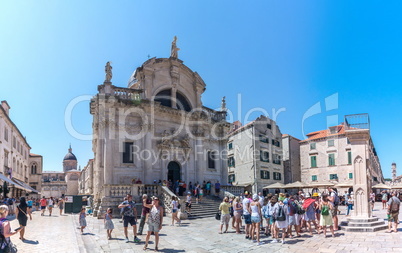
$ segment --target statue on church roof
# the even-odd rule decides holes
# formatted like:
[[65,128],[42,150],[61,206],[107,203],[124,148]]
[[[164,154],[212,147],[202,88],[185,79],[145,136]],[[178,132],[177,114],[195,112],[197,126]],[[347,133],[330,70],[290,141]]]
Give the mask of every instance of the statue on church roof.
[[225,97],[226,99],[225,95],[222,99],[221,106],[221,111],[227,111],[226,104],[226,102]]
[[112,65],[111,67],[110,62],[109,60],[106,64],[105,69],[106,76],[105,78],[105,82],[111,82],[112,76]]
[[178,56],[178,52],[180,49],[181,48],[177,48],[176,44],[177,38],[175,35],[174,38],[172,42],[171,51],[171,56],[172,58],[176,58],[177,60]]

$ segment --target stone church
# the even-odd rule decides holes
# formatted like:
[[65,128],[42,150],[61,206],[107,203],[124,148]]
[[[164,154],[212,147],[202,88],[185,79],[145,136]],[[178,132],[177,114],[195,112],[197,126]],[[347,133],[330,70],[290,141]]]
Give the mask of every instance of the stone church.
[[226,156],[227,134],[230,129],[230,125],[226,120],[226,101],[222,99],[221,109],[217,111],[202,105],[201,97],[207,87],[199,73],[193,71],[178,58],[176,40],[172,44],[171,56],[167,58],[152,58],[146,61],[134,71],[129,80],[127,87],[119,87],[112,84],[112,67],[108,61],[105,67],[106,77],[104,83],[98,86],[98,94],[90,101],[90,111],[93,116],[93,146],[94,158],[93,162],[94,186],[93,194],[96,201],[101,202],[111,194],[108,189],[114,186],[129,185],[139,180],[144,184],[151,184],[156,180],[169,180],[173,182],[177,180],[183,180],[188,183],[201,183],[205,180],[218,181],[224,184],[228,181]]
[[43,171],[42,174],[41,195],[47,197],[54,197],[59,198],[64,195],[78,195],[78,182],[81,172],[77,170],[78,162],[76,156],[73,154],[71,146],[70,146],[67,153],[63,159],[63,171]]

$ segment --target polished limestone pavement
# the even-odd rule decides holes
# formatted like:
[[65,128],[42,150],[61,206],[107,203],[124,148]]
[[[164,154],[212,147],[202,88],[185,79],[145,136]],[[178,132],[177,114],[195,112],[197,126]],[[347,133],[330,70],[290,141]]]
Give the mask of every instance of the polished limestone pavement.
[[[170,226],[171,221],[170,217],[165,217],[161,232],[159,248],[159,252],[284,252],[331,252],[335,253],[352,252],[402,252],[402,225],[398,233],[386,233],[385,230],[371,233],[365,233],[338,231],[335,238],[330,237],[324,238],[323,234],[310,236],[304,232],[300,238],[286,239],[284,244],[277,243],[271,244],[272,237],[261,236],[261,240],[265,244],[258,246],[250,240],[244,239],[244,234],[238,235],[229,227],[229,233],[218,234],[219,222],[213,218],[209,218],[187,221],[183,221],[182,226]],[[77,214],[60,216],[55,213],[53,217],[45,216],[41,217],[39,213],[35,211],[32,221],[28,221],[28,225],[26,237],[30,241],[20,242],[17,235],[13,236],[13,241],[21,252],[143,252],[144,241],[138,244],[133,242],[132,230],[129,230],[130,240],[129,244],[124,242],[123,225],[118,219],[114,219],[115,229],[112,234],[114,239],[107,240],[106,232],[103,226],[103,221],[92,217],[87,217],[88,226],[85,230],[83,235],[80,233]],[[385,219],[386,213],[381,208],[381,203],[377,202],[373,214]],[[340,221],[345,219],[345,207],[340,207],[341,212]],[[154,244],[149,244],[147,252],[154,252]],[[12,227],[17,227],[15,219],[12,223]],[[139,238],[145,241],[145,234]],[[331,236],[328,228],[327,236]],[[151,236],[151,242],[155,238]]]

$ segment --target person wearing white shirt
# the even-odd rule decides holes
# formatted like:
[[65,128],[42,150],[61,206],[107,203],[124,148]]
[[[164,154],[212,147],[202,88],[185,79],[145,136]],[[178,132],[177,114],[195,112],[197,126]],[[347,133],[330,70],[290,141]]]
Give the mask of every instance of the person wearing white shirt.
[[247,191],[246,191],[244,195],[245,197],[242,202],[243,206],[243,215],[245,223],[245,231],[246,235],[245,238],[247,239],[251,239],[250,231],[251,219],[251,211],[250,206],[251,200],[249,199],[250,195]]

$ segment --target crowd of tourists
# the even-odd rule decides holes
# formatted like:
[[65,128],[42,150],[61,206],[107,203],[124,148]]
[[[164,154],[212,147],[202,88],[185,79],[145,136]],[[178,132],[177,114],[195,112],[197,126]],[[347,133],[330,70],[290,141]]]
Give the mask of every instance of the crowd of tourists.
[[[314,233],[319,234],[323,233],[326,238],[328,227],[333,238],[339,228],[338,223],[338,207],[340,204],[340,199],[335,189],[328,187],[328,192],[322,193],[316,192],[312,194],[300,192],[296,194],[287,194],[283,193],[275,194],[269,194],[265,197],[260,193],[254,195],[246,191],[244,195],[230,198],[225,197],[219,207],[219,212],[216,218],[220,218],[220,225],[219,234],[227,233],[229,225],[239,234],[244,233],[245,239],[250,240],[259,245],[262,244],[260,231],[263,231],[262,235],[273,239],[269,243],[285,243],[286,238],[300,237],[305,232],[312,236]],[[349,196],[350,202],[351,204],[354,196]]]
[[[271,238],[270,243],[284,243],[288,239],[300,237],[303,232],[310,235],[323,233],[327,238],[327,227],[330,231],[330,235],[334,237],[339,229],[338,222],[338,207],[342,204],[347,205],[347,216],[352,209],[353,211],[354,199],[353,193],[347,193],[340,199],[335,188],[329,187],[326,192],[321,193],[315,192],[311,194],[300,191],[296,194],[281,193],[277,194],[269,194],[264,197],[261,193],[255,194],[247,192],[235,197],[225,197],[220,205],[217,217],[220,221],[219,234],[228,233],[229,225],[239,234],[244,234],[246,240],[250,240],[257,245],[262,245],[261,237]],[[0,213],[0,234],[2,239],[0,243],[0,250],[11,250],[16,247],[11,243],[10,237],[18,233],[21,240],[25,240],[24,235],[28,219],[32,220],[32,211],[39,208],[35,208],[37,202],[42,216],[44,216],[47,209],[51,217],[53,206],[58,205],[62,215],[64,203],[64,198],[57,199],[52,197],[36,199],[22,197],[18,200],[11,198],[1,200]],[[139,236],[143,234],[145,224],[148,225],[145,240],[144,251],[148,248],[149,240],[151,235],[155,235],[155,251],[158,251],[159,235],[163,223],[164,209],[161,205],[159,198],[155,196],[151,198],[144,194],[142,198],[142,208],[141,217],[138,223],[136,204],[129,193],[118,207],[121,214],[125,237],[125,241],[129,242],[129,225],[133,228],[134,243],[141,243]],[[389,232],[397,232],[399,210],[401,193],[392,192],[389,197],[387,192],[382,192],[382,201],[387,211],[387,216],[389,223]],[[104,226],[108,240],[112,239],[112,232],[114,228],[113,217],[113,211],[110,207],[104,215]],[[171,225],[174,226],[175,221],[180,227],[181,221],[178,215],[180,208],[178,198],[174,196],[171,203],[172,217]],[[202,186],[197,185],[193,194],[188,191],[185,202],[187,212],[191,211],[192,196],[200,197],[197,188],[203,190]],[[86,210],[83,206],[78,216],[82,234],[86,226]],[[12,231],[8,218],[12,208],[20,226]]]
[[[41,216],[44,216],[46,209],[49,211],[49,216],[51,216],[53,207],[56,205],[59,207],[61,216],[63,210],[64,204],[64,198],[59,198],[61,199],[51,197],[49,198],[44,197],[40,198],[25,197],[21,197],[18,199],[11,197],[0,200],[0,252],[16,252],[17,250],[15,246],[10,239],[11,236],[19,233],[19,240],[26,241],[25,237],[24,237],[28,220],[32,220],[32,212],[41,210]],[[10,217],[14,218],[13,215],[18,221],[19,227],[13,230],[11,230],[10,222],[9,221]]]

